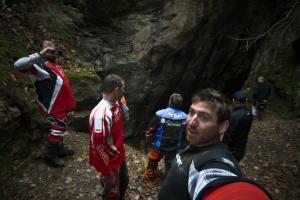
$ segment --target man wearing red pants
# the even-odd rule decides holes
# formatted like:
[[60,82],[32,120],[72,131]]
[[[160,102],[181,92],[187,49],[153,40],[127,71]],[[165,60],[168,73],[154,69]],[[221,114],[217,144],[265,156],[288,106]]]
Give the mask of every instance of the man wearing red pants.
[[108,200],[115,200],[124,199],[125,193],[128,183],[128,178],[127,167],[125,159],[125,150],[123,140],[122,115],[122,110],[119,103],[124,94],[124,89],[125,85],[123,79],[116,75],[112,74],[104,78],[102,88],[103,86],[103,97],[102,99],[91,112],[89,116],[89,131],[91,135],[89,157],[89,164],[102,174],[101,182],[104,187],[104,192],[103,199]]
[[60,66],[56,65],[56,59],[62,56],[62,51],[56,49],[55,45],[52,41],[46,40],[42,42],[42,49],[40,53],[35,53],[27,57],[23,57],[17,60],[14,64],[14,69],[21,72],[28,73],[32,81],[36,91],[37,98],[36,98],[41,112],[47,119],[51,129],[47,136],[47,146],[48,152],[43,158],[46,163],[51,166],[63,166],[64,162],[61,158],[69,155],[73,155],[74,151],[64,147],[63,139],[67,132],[67,127],[66,120],[68,111],[75,108],[74,98],[67,78]]

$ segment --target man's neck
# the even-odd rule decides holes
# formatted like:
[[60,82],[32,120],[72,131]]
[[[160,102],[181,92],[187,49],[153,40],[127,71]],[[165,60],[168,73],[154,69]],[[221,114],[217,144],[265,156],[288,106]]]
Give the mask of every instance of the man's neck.
[[214,146],[220,143],[220,142],[216,143],[215,143],[203,145],[195,145],[189,144],[183,151],[184,153],[189,152],[202,152],[212,148]]
[[112,103],[115,103],[116,101],[113,95],[111,94],[103,94],[103,99]]
[[221,142],[216,142],[214,143],[210,143],[198,145],[191,145],[197,148],[201,148],[199,149],[203,148],[206,149],[204,148],[208,148],[217,144]]
[[214,139],[209,141],[205,143],[191,145],[196,147],[199,148],[204,148],[212,146],[221,142],[221,136],[216,136]]

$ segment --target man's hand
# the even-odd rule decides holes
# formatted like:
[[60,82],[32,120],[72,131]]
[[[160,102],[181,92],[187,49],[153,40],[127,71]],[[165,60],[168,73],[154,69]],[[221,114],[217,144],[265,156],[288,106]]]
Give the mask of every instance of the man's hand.
[[53,48],[47,47],[45,48],[38,53],[43,57],[46,55],[52,54],[51,53],[53,50]]
[[153,135],[151,132],[147,131],[146,132],[145,137],[146,143],[151,143],[153,139],[152,137]]

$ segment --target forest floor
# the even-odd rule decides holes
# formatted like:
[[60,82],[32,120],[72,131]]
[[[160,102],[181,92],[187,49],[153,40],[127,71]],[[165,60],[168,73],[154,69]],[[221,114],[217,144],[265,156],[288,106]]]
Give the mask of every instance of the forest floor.
[[[275,200],[293,200],[300,199],[300,182],[299,178],[300,156],[300,142],[299,138],[300,120],[283,120],[268,111],[263,121],[254,121],[249,138],[246,155],[240,164],[243,171],[246,176],[257,181],[268,190]],[[38,158],[42,151],[45,151],[44,144],[33,150],[31,155],[26,161],[23,169],[19,174],[0,186],[0,199],[36,199],[40,200],[47,199],[99,199],[103,189],[100,184],[100,176],[88,163],[88,145],[89,135],[86,133],[72,132],[66,137],[65,144],[72,147],[77,153],[73,156],[65,159],[65,166],[62,168],[55,168],[49,167],[43,163]],[[143,177],[143,172],[147,164],[147,158],[144,150],[139,150],[126,144],[127,161],[129,170],[130,181],[126,196],[128,200],[152,200],[157,198],[158,192],[163,181],[163,164],[160,162],[160,176],[153,182],[146,181]]]

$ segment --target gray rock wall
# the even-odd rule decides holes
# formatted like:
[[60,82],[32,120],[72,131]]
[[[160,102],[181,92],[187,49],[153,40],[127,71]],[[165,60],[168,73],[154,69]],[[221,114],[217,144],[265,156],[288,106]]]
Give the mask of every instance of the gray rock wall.
[[[167,105],[169,95],[174,92],[182,93],[187,101],[195,90],[207,87],[211,87],[226,93],[231,93],[243,86],[251,70],[256,75],[254,68],[257,64],[258,57],[263,56],[262,50],[266,45],[264,36],[254,40],[244,39],[254,37],[265,31],[283,17],[294,4],[290,2],[273,1],[269,0],[248,2],[233,0],[224,2],[213,0],[206,0],[198,1],[194,0],[148,1],[132,2],[132,8],[118,14],[112,14],[109,22],[104,24],[96,23],[89,27],[91,35],[83,39],[83,45],[96,38],[100,47],[86,46],[82,47],[83,52],[91,52],[91,48],[97,49],[86,55],[88,59],[97,64],[100,78],[113,72],[125,77],[128,103],[131,108],[131,119],[127,129],[127,135],[133,135],[141,133],[155,110],[162,108]],[[93,21],[97,23],[97,17],[93,17]],[[277,52],[272,52],[271,56],[276,56]],[[100,17],[99,22],[105,18]]]
[[269,108],[277,112],[286,117],[300,117],[300,37],[300,10],[299,3],[292,3],[291,6],[287,7],[277,20],[263,32],[259,35],[264,37],[263,43],[258,47],[251,65],[251,72],[244,87],[247,88],[252,88],[256,81],[258,76],[263,76],[273,85],[272,92],[269,104]]

